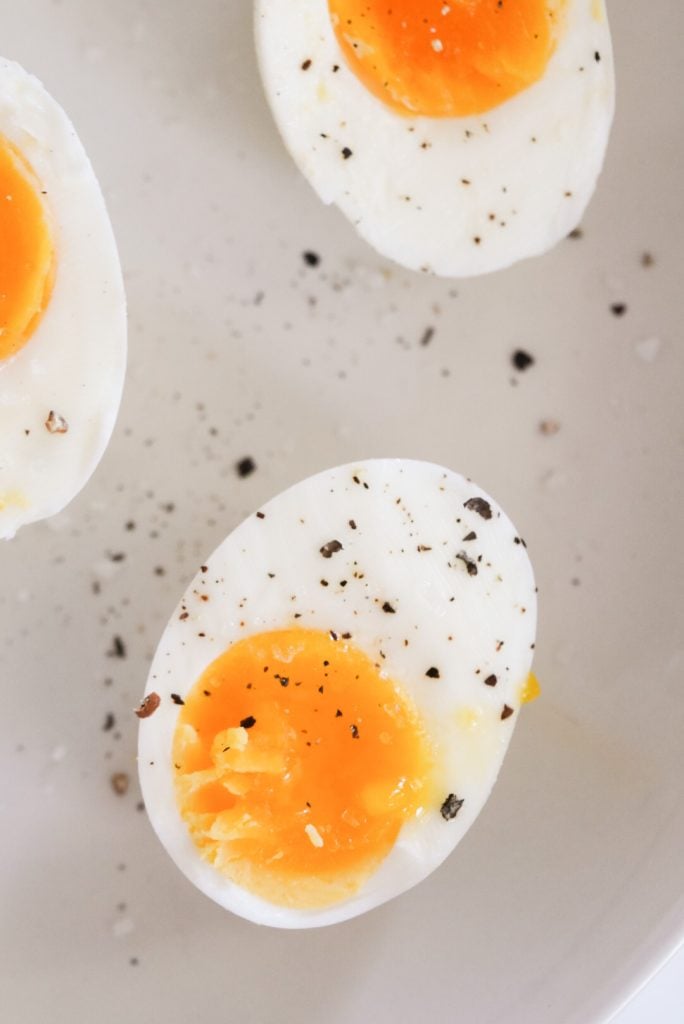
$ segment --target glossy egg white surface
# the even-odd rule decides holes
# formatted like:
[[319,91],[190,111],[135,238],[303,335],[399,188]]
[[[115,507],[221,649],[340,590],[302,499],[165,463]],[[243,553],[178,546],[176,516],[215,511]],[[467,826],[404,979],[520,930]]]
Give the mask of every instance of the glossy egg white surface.
[[[390,459],[364,461],[328,470],[291,487],[244,521],[206,561],[183,597],[162,638],[151,669],[147,691],[161,697],[160,707],[139,725],[139,771],[146,808],[157,833],[176,863],[197,886],[220,904],[256,922],[283,927],[327,925],[360,914],[412,886],[438,866],[470,827],[489,795],[510,740],[533,655],[536,621],[535,583],[524,543],[501,509],[475,485],[454,472],[430,463]],[[434,751],[439,800],[420,817],[404,824],[389,856],[353,897],[333,906],[304,910],[270,904],[233,883],[199,855],[175,806],[171,746],[180,706],[170,695],[185,697],[211,661],[242,637],[295,626],[329,633],[342,645],[348,640],[374,660],[416,706]],[[451,793],[464,803],[450,821],[440,814],[441,803]],[[325,554],[331,539],[340,550]]]
[[16,147],[34,171],[44,195],[56,253],[56,279],[47,307],[34,333],[15,355],[0,362],[0,539],[12,537],[21,526],[57,514],[79,493],[100,461],[111,434],[120,404],[126,360],[126,312],[123,282],[113,233],[97,179],[84,149],[69,118],[36,78],[14,62],[0,58],[0,134]]
[[366,89],[345,60],[332,27],[327,0],[302,0],[294,9],[289,0],[255,0],[256,48],[264,87],[280,133],[296,164],[324,202],[336,204],[358,231],[381,254],[410,269],[451,277],[466,277],[497,270],[550,249],[578,224],[594,191],[606,151],[614,107],[614,74],[610,32],[603,0],[569,0],[563,10],[558,43],[541,79],[508,101],[478,116],[447,118],[406,117],[398,114]]

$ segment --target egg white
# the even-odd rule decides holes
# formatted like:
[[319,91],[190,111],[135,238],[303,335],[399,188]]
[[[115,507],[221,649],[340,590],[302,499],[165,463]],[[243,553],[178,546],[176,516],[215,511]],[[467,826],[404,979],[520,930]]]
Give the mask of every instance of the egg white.
[[[17,147],[33,169],[44,191],[56,252],[56,278],[49,304],[33,335],[15,356],[0,362],[0,539],[12,537],[20,526],[51,516],[63,509],[86,482],[100,460],[111,434],[121,399],[126,359],[126,317],[124,288],[114,237],[98,182],[83,147],[65,113],[37,79],[12,62],[0,58],[0,133]],[[67,433],[50,433],[44,424],[51,410],[68,422]]]
[[614,109],[614,74],[610,31],[602,0],[568,0],[561,38],[541,80],[484,115],[443,119],[400,116],[368,91],[349,67],[335,37],[326,0],[255,0],[256,45],[264,88],[279,129],[293,159],[325,204],[335,203],[367,241],[382,254],[408,268],[450,277],[465,277],[493,271],[548,250],[577,226],[593,193],[603,163]]
[[[536,600],[533,574],[525,547],[509,519],[482,490],[454,472],[429,463],[403,460],[371,460],[328,470],[298,484],[273,499],[230,534],[193,579],[162,636],[145,690],[162,698],[158,710],[139,724],[139,772],[145,804],[154,829],[176,864],[196,886],[222,906],[254,922],[287,928],[325,925],[353,917],[410,888],[437,867],[465,834],[484,804],[496,778],[518,716],[521,689],[531,666],[536,623]],[[237,886],[200,857],[181,818],[175,800],[171,750],[179,710],[170,694],[186,695],[209,664],[231,644],[248,635],[295,625],[341,634],[350,632],[352,643],[383,664],[384,672],[413,699],[436,752],[438,786],[465,801],[456,818],[446,821],[436,806],[403,827],[394,847],[379,869],[349,901],[307,911],[276,906]],[[491,519],[464,505],[474,496],[485,499],[491,510]],[[319,549],[333,539],[343,548],[326,560]],[[509,718],[500,718],[505,703],[515,712]],[[465,553],[478,570],[474,575],[462,557]],[[483,683],[493,673],[498,678],[495,687]],[[425,675],[433,666],[439,670],[439,679]],[[382,610],[383,602],[391,602],[393,615]]]

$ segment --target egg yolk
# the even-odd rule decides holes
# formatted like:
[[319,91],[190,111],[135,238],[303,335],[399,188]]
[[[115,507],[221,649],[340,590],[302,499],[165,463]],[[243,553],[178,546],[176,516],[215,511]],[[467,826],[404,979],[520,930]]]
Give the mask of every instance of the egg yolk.
[[541,78],[555,47],[561,10],[567,0],[327,0],[337,40],[350,66],[367,88],[394,110],[403,114],[433,117],[455,117],[481,114],[501,104]]
[[394,683],[381,675],[377,665],[349,641],[320,631],[295,628],[258,634],[236,643],[210,665],[190,692],[180,710],[173,743],[174,778],[179,811],[203,857],[232,880],[273,903],[302,909],[330,905],[351,896],[389,853],[403,824],[437,803],[432,784],[433,757],[416,709]]
[[521,703],[528,703],[533,701],[539,697],[541,693],[541,687],[535,674],[530,672],[522,688],[520,695],[520,699]]
[[0,362],[21,349],[33,333],[50,298],[55,272],[55,254],[40,185],[32,169],[16,148],[0,135]]

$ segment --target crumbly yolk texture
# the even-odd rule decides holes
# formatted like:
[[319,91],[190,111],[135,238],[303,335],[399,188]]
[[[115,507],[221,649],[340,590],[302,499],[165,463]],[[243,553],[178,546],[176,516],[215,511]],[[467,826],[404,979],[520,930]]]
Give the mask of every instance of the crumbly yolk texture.
[[367,88],[391,108],[403,114],[442,118],[484,114],[541,79],[555,47],[565,0],[327,0],[336,37],[349,65]]
[[438,804],[432,783],[433,755],[415,707],[393,682],[381,676],[376,665],[352,643],[318,631],[297,628],[258,634],[234,644],[206,669],[181,706],[173,743],[176,798],[180,812],[201,855],[231,879],[269,902],[300,909],[328,906],[352,896],[389,853],[403,824],[419,815],[425,806]]
[[10,142],[0,135],[0,362],[18,352],[32,335],[49,301],[55,276],[55,253],[40,185],[30,165]]

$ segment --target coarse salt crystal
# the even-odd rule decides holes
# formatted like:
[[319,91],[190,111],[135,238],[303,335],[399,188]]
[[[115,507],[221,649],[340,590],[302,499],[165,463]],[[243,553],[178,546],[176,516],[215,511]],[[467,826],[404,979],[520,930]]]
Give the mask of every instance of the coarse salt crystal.
[[304,829],[305,832],[314,847],[318,848],[322,848],[324,844],[324,841],[317,829],[313,824],[307,824]]

